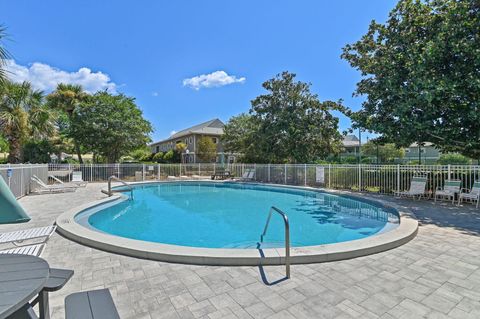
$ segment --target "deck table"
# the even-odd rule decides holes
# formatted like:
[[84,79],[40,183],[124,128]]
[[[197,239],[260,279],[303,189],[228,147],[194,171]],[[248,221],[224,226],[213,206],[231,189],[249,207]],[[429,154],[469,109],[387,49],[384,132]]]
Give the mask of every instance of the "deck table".
[[22,308],[41,292],[49,277],[50,269],[49,265],[44,259],[34,256],[11,254],[0,254],[0,318],[4,318],[9,316]]

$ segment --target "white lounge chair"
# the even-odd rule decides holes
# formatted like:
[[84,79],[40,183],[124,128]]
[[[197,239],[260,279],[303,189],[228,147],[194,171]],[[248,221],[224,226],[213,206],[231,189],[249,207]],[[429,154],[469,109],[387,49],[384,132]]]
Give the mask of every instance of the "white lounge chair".
[[78,184],[74,183],[66,183],[56,177],[52,175],[49,175],[48,177],[55,181],[57,184],[52,185],[55,186],[61,186],[65,187],[76,188],[80,187]]
[[0,251],[0,254],[20,254],[25,255],[40,256],[41,252],[42,252],[45,245],[46,244],[34,244],[36,245],[32,245],[17,247],[12,249],[4,250]]
[[79,186],[80,187],[86,187],[87,184],[88,183],[83,180],[82,172],[80,171],[73,171],[72,174],[72,178],[71,183],[73,183]]
[[454,204],[456,194],[461,192],[461,185],[462,181],[460,180],[446,180],[444,183],[444,187],[437,187],[436,191],[435,192],[435,199],[434,197],[435,202],[437,201],[437,197],[450,199],[452,200],[452,204]]
[[425,177],[413,177],[411,181],[410,189],[407,191],[394,191],[394,194],[400,197],[402,196],[411,197],[415,199],[415,196],[421,197],[425,195],[425,190],[427,182],[427,178]]
[[31,194],[43,194],[50,193],[48,194],[55,193],[72,192],[76,191],[76,188],[68,187],[58,185],[48,185],[46,184],[40,179],[36,176],[34,174],[31,178],[31,183],[37,186],[33,188],[33,192],[32,190]]
[[242,176],[239,180],[242,181],[250,181],[254,179],[255,177],[255,169],[248,169],[246,170],[245,170]]
[[46,242],[55,231],[57,226],[48,226],[42,227],[32,228],[10,232],[0,233],[0,244],[12,244],[16,246],[23,246],[21,245],[24,241],[44,239],[42,242]]
[[480,180],[476,181],[475,181],[471,189],[472,190],[462,189],[462,191],[459,195],[458,206],[462,201],[463,200],[468,200],[472,202],[472,203],[476,201],[476,208],[480,207],[479,206],[480,200]]

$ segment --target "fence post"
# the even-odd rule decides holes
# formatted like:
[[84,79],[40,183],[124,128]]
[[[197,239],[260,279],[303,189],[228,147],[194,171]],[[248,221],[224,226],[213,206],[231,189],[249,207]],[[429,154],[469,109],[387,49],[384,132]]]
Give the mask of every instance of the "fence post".
[[448,164],[448,180],[452,179],[451,178],[451,164]]
[[362,188],[362,182],[361,165],[363,164],[358,164],[358,191],[361,192]]
[[160,164],[157,164],[157,180],[160,180]]
[[268,167],[268,182],[270,182],[271,178],[271,171],[270,173],[271,168],[271,164],[269,162],[267,169]]
[[201,165],[200,167],[201,163],[198,163],[198,175],[201,176]]
[[120,169],[120,165],[121,164],[117,163],[117,174],[119,179],[121,179]]
[[[21,196],[25,195],[23,186],[24,174],[24,168],[22,168],[24,167],[20,168],[21,172]],[[48,183],[48,173],[47,175],[47,185]]]
[[216,163],[214,163],[213,166],[213,173],[215,176],[216,170]]
[[286,186],[287,182],[287,164],[284,164],[284,183]]
[[400,191],[400,164],[397,164],[397,191]]
[[68,167],[70,168],[68,168],[69,174],[68,173],[69,182],[71,182],[71,174],[70,173],[71,169],[71,165],[70,163]]
[[142,181],[146,180],[145,179],[145,164],[142,164]]
[[307,184],[307,166],[308,165],[304,164],[304,186],[308,185]]
[[328,188],[331,189],[331,164],[329,164],[328,169]]

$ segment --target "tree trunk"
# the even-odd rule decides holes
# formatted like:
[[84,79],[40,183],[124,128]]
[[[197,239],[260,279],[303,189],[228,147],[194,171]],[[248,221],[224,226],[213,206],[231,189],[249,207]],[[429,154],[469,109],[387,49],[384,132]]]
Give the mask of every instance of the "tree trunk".
[[83,164],[83,159],[82,159],[80,147],[76,141],[74,141],[74,144],[75,150],[77,154],[78,159],[80,164]]
[[9,140],[10,148],[8,158],[8,163],[15,164],[21,163],[22,161],[22,151],[20,142],[17,140]]

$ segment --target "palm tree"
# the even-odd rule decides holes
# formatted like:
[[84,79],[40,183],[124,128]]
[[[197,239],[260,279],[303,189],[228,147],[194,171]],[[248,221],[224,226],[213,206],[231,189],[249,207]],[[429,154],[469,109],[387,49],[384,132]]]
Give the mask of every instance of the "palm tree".
[[10,56],[10,55],[7,50],[6,50],[2,44],[2,39],[3,41],[6,37],[6,29],[4,26],[0,25],[0,86],[4,84],[7,79],[7,72],[5,68],[7,61]]
[[[69,123],[70,125],[75,111],[78,105],[88,97],[88,94],[82,90],[84,89],[79,85],[59,83],[57,86],[56,90],[47,96],[47,102],[49,106],[53,109],[59,110],[65,112],[68,118]],[[79,162],[83,164],[83,158],[82,160],[80,145],[77,141],[73,140],[74,147],[78,157]]]
[[32,89],[31,84],[27,82],[19,83],[13,83],[6,80],[0,88],[0,124],[1,132],[9,144],[9,149],[8,163],[20,163],[22,160],[22,144],[29,138],[36,138],[40,139],[50,137],[55,134],[55,130],[54,121],[55,117],[53,112],[43,104],[44,99],[42,91]]

